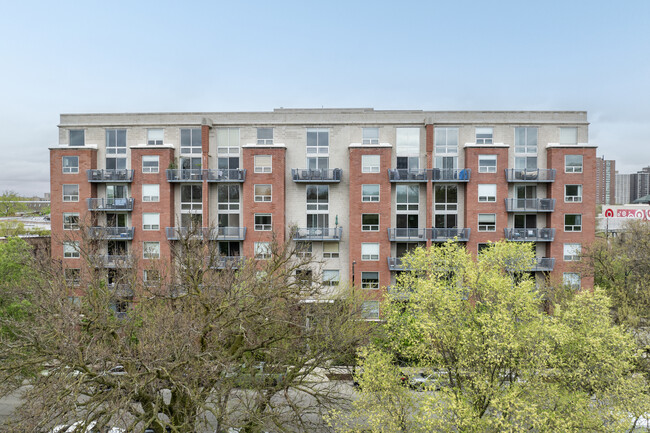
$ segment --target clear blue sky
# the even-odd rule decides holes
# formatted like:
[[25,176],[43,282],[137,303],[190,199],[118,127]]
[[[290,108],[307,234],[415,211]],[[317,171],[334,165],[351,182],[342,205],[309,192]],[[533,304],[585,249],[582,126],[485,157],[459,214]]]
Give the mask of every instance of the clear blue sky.
[[632,172],[650,164],[650,0],[476,1],[228,1],[4,1],[0,10],[0,144],[0,191],[10,189],[26,195],[49,192],[49,146],[58,144],[57,126],[60,113],[182,111],[267,111],[277,107],[371,107],[381,109],[466,110],[588,110],[590,123],[590,142],[599,146],[598,154],[616,160],[620,172]]

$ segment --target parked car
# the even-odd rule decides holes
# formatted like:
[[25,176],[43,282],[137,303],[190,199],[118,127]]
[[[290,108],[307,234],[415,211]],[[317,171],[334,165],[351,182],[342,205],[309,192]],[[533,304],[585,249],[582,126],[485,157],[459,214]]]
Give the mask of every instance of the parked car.
[[448,386],[449,382],[448,378],[444,372],[435,372],[431,373],[425,372],[420,372],[413,375],[409,380],[409,386],[413,389],[418,391],[431,390],[440,390],[444,386]]

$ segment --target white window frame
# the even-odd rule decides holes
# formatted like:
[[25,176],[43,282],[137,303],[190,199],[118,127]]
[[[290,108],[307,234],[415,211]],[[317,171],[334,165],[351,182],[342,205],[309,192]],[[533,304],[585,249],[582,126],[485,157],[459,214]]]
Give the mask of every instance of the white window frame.
[[143,244],[143,259],[160,259],[160,242],[145,241]]
[[[573,154],[575,155],[565,155],[565,173],[583,173],[584,161],[583,155],[577,155]],[[580,166],[569,166],[567,160],[568,157],[579,157],[580,159]]]
[[[434,130],[434,147],[436,156],[441,155],[458,155],[459,139],[459,127],[435,127]],[[456,138],[456,142],[457,143],[453,144],[453,133],[452,136],[452,144],[450,144],[450,140],[449,133],[454,131]]]
[[370,300],[368,301],[363,301],[361,308],[361,314],[363,319],[368,320],[378,320],[380,317],[380,305],[379,301],[375,300]]
[[[105,152],[107,157],[126,158],[127,148],[128,147],[127,140],[127,130],[123,128],[109,128],[105,130],[106,138],[106,143]],[[124,145],[118,145],[119,143],[118,133],[124,132]],[[115,135],[115,140],[112,144],[109,139],[111,132]]]
[[160,230],[160,213],[142,213],[142,217],[143,231],[155,231]]
[[[364,127],[366,128],[362,128],[362,144],[365,145],[375,145],[379,144],[379,128],[377,127]],[[367,134],[373,136],[366,137],[366,134],[372,132],[377,132],[374,134]]]
[[494,128],[492,127],[475,127],[475,136],[476,144],[493,144]]
[[[147,130],[147,146],[158,146],[164,144],[164,128],[151,128]],[[160,132],[160,134],[157,133]]]
[[581,285],[581,275],[578,273],[570,272],[567,272],[563,273],[563,284],[572,288],[576,290],[579,290]]
[[496,184],[478,184],[478,202],[496,203],[497,188]]
[[[477,218],[478,224],[478,232],[496,232],[496,214],[492,213],[479,213]],[[495,221],[485,221],[486,217],[490,217]],[[481,220],[483,216],[484,221]]]
[[362,173],[379,173],[380,171],[381,159],[381,155],[362,155],[361,166],[362,164]]
[[[339,258],[340,252],[339,247],[339,243],[337,242],[326,242],[328,243],[323,243],[323,258]],[[326,249],[329,250],[333,250],[331,251],[326,251]]]
[[[160,198],[160,185],[158,184],[143,184],[142,187],[142,202],[159,202]],[[145,191],[149,189],[154,189],[154,186],[158,195],[151,195],[151,191]],[[146,193],[150,195],[145,195]]]
[[[254,215],[254,231],[271,231],[272,229],[272,214],[270,213],[257,213],[255,214]],[[257,223],[257,218],[260,217],[269,217],[271,222],[268,224],[261,224]]]
[[[272,173],[272,155],[254,155],[254,173]],[[268,161],[271,165],[262,165]]]
[[580,261],[581,257],[581,243],[563,243],[563,261]]
[[362,261],[378,261],[380,257],[379,247],[379,243],[361,243],[361,257]]
[[[567,232],[581,232],[582,230],[582,214],[565,214],[564,217],[564,231]],[[567,216],[579,216],[580,218],[580,224],[567,224],[566,220]],[[567,230],[568,226],[570,228]]]
[[[515,143],[515,154],[537,155],[538,151],[538,127],[529,127],[523,126],[521,127],[515,127],[514,130],[515,135],[514,139]],[[518,142],[517,129],[524,129],[524,134],[523,143]],[[529,138],[529,132],[535,130],[535,144],[530,144],[529,141],[532,141],[532,137]]]
[[[254,202],[271,202],[272,200],[272,184],[255,184],[254,187]],[[269,187],[270,192],[271,193],[267,195],[265,194],[258,194],[258,187],[262,188]]]
[[[559,127],[559,144],[564,145],[577,145],[578,141],[578,127]],[[570,140],[566,140],[568,135],[572,135],[571,136]],[[575,139],[572,137],[575,136]]]
[[[565,195],[564,199],[565,203],[581,203],[582,201],[582,184],[566,184],[565,187]],[[574,186],[578,187],[578,194],[576,195],[568,195],[567,192],[567,187],[571,187],[569,186]]]
[[[240,156],[240,145],[241,141],[240,134],[240,128],[217,128],[216,132],[217,150],[218,156]],[[236,131],[236,137],[234,136]]]
[[[329,204],[330,190],[329,185],[321,185],[315,184],[313,185],[307,185],[306,190],[306,209],[310,214],[315,213],[329,213]],[[321,201],[317,198],[317,202],[309,202],[307,197],[308,195],[308,190],[311,188],[316,188],[317,192],[321,188],[327,189],[327,202]],[[318,192],[316,195],[318,196]]]
[[[159,155],[142,155],[142,173],[148,173],[152,174],[159,173]],[[151,163],[155,163],[155,167],[152,165],[146,167],[145,162]]]
[[[199,156],[202,152],[202,128],[192,127],[185,127],[179,129],[180,151],[180,155],[194,156]],[[188,130],[190,135],[190,141],[188,145],[183,145],[182,141],[183,131],[185,131]],[[194,145],[195,143],[195,135],[198,130],[199,137],[199,146]]]
[[[361,231],[364,232],[378,232],[380,227],[380,214],[376,213],[365,213],[360,216],[362,216],[362,220]],[[367,215],[376,215],[377,217],[377,224],[364,224],[363,221],[363,217]]]
[[[64,279],[67,285],[72,286],[80,286],[81,282],[81,269],[79,268],[65,268],[64,271]],[[70,273],[75,274],[77,275],[69,275]]]
[[[242,198],[242,192],[240,187],[236,184],[220,184],[217,188],[217,209],[221,212],[238,213],[240,210]],[[238,190],[238,197],[237,201],[231,200],[230,194],[231,186],[237,186]],[[221,189],[222,191],[224,186],[228,190],[228,195],[227,200],[223,201],[219,200],[224,197],[222,197],[219,193]],[[223,188],[218,188],[221,186]]]
[[[256,141],[257,145],[273,145],[274,143],[274,128],[272,127],[258,127],[256,131],[256,135],[257,139]],[[271,130],[271,138],[259,138],[260,132],[260,130]]]
[[76,258],[80,258],[79,243],[78,241],[65,241],[63,244],[63,257],[72,259]]
[[[79,156],[63,156],[62,159],[62,173],[67,174],[78,174],[79,172]],[[66,159],[67,159],[76,159],[76,164],[75,166],[69,165],[67,167],[65,163]]]
[[[69,130],[68,131],[68,145],[71,146],[76,147],[80,147],[85,146],[85,130],[83,129],[71,129]],[[81,134],[82,144],[74,145],[72,143],[72,137],[73,133],[79,133]]]
[[[363,184],[362,187],[362,202],[380,202],[380,193],[381,189],[379,184]],[[364,193],[364,189],[367,187],[376,187],[378,192],[375,196],[375,194],[370,194]]]
[[271,251],[270,242],[255,242],[254,245],[254,250],[255,258],[258,259],[269,259],[271,256]]
[[[79,185],[77,184],[63,184],[62,187],[62,201],[65,202],[78,202],[79,200]],[[66,187],[76,187],[76,194],[66,194]]]
[[[311,133],[317,133],[317,145],[313,146],[306,145],[306,152],[307,156],[329,156],[330,136],[330,132],[328,128],[307,128],[307,136]],[[320,134],[327,132],[327,145],[321,145],[320,138]]]
[[[478,173],[497,173],[497,155],[478,155]],[[485,165],[486,162],[493,162],[495,165]]]
[[[420,128],[396,128],[395,156],[420,156],[420,137],[421,133]],[[417,142],[410,142],[414,137]]]
[[[369,290],[375,290],[379,289],[379,283],[380,281],[379,272],[375,271],[361,271],[361,288]],[[376,279],[369,275],[363,275],[366,274],[376,274]],[[369,282],[364,281],[369,279]]]
[[[415,184],[398,184],[396,187],[395,201],[396,205],[396,211],[403,213],[415,213],[419,212],[420,189],[419,185]],[[409,196],[408,191],[412,188],[417,189],[417,202],[413,202],[409,201]],[[398,189],[403,189],[404,187],[406,190],[406,202],[399,201],[400,194],[397,193]]]
[[[161,282],[161,276],[159,270],[155,269],[146,269],[144,270],[143,271],[143,282],[144,282],[146,286],[150,286],[158,284]],[[155,276],[158,278],[153,278],[151,277]]]
[[[76,212],[72,212],[70,213],[63,213],[63,230],[79,230],[79,218],[80,214]],[[73,219],[69,222],[68,219]]]
[[338,286],[340,282],[340,270],[322,270],[322,286],[334,287]]

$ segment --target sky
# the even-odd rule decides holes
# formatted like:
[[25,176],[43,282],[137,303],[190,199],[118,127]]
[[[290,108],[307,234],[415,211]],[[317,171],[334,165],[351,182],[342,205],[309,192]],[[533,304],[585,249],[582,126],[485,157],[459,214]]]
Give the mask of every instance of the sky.
[[598,145],[598,154],[614,160],[620,173],[630,173],[650,164],[650,0],[447,1],[316,1],[168,1],[164,0],[60,1],[1,0],[0,5],[0,192],[11,190],[27,196],[49,192],[49,147],[57,144],[60,113],[244,111],[271,111],[275,108],[370,107],[377,109],[468,110],[587,110],[590,123],[590,144]]

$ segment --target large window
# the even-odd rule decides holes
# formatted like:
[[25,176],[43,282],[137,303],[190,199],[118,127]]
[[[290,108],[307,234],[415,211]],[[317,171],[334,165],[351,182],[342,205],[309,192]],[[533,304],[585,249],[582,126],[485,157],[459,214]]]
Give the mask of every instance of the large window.
[[79,213],[63,213],[63,229],[66,230],[78,230],[79,228]]
[[63,200],[65,202],[79,202],[79,188],[78,184],[62,184]]
[[201,128],[181,128],[180,131],[181,141],[180,154],[201,154],[202,149],[202,145]]
[[159,173],[159,155],[144,155],[142,158],[142,173]]
[[339,258],[339,243],[337,242],[330,242],[326,243],[323,243],[323,258]]
[[83,130],[69,130],[69,146],[85,146],[85,131]]
[[306,189],[307,209],[308,212],[327,212],[329,209],[329,186],[325,185],[308,185]]
[[254,184],[254,202],[272,202],[272,185],[268,184]]
[[496,202],[496,184],[478,184],[478,202]]
[[379,272],[361,272],[361,285],[363,289],[379,289]]
[[68,241],[63,243],[63,248],[64,258],[78,258],[80,257],[79,246],[79,242],[74,242]]
[[62,159],[62,172],[68,174],[75,174],[79,172],[79,156],[63,156]]
[[254,173],[272,173],[272,155],[254,155]]
[[159,184],[142,184],[142,202],[158,202],[160,198]]
[[582,228],[581,219],[582,214],[565,214],[564,219],[564,231],[569,232],[580,232]]
[[565,173],[583,173],[583,155],[565,155]]
[[563,261],[579,261],[581,256],[581,244],[577,243],[564,243],[563,246]]
[[420,128],[396,128],[396,155],[401,156],[418,156],[420,153]]
[[379,128],[375,127],[370,127],[368,128],[363,128],[362,133],[362,144],[371,145],[375,144],[379,144]]
[[274,143],[273,128],[267,127],[257,128],[257,145],[271,145]]
[[362,304],[361,314],[363,319],[379,319],[379,315],[380,311],[379,301],[364,301]]
[[143,213],[142,216],[143,226],[143,230],[160,230],[160,213]]
[[577,127],[560,127],[560,145],[577,145]]
[[361,247],[362,251],[362,260],[367,261],[379,261],[379,243],[362,243]]
[[164,141],[164,130],[159,128],[155,128],[157,129],[148,129],[147,132],[147,145],[163,145]]
[[476,144],[493,144],[493,127],[479,127],[475,129],[476,139]]
[[496,173],[497,169],[497,155],[479,155],[478,158],[479,169],[479,173]]
[[435,128],[435,132],[434,136],[435,140],[435,154],[458,154],[458,128],[442,128]]
[[340,277],[340,271],[338,270],[323,270],[322,277],[322,282],[324,286],[337,286],[339,285]]
[[526,154],[537,154],[538,138],[538,127],[515,127],[515,153]]
[[119,170],[126,169],[126,154],[127,150],[126,143],[126,129],[106,129],[106,169],[115,170]]
[[458,194],[457,185],[444,185],[436,184],[434,187],[434,228],[456,228],[458,218],[457,214],[458,206]]
[[362,231],[379,231],[379,214],[362,214],[362,228],[361,226]]
[[272,231],[272,214],[255,214],[254,219],[255,219],[254,223],[254,231]]
[[308,155],[329,155],[329,129],[307,129],[307,146],[306,150]]
[[239,128],[220,128],[216,130],[217,146],[217,150],[218,156],[228,156],[232,155],[239,156],[240,150],[240,132]]
[[143,259],[160,259],[160,242],[143,242]]
[[379,173],[380,169],[380,155],[362,155],[362,173]]
[[419,185],[407,184],[398,184],[396,187],[396,211],[412,211],[416,212],[419,208]]
[[378,184],[363,184],[362,187],[362,202],[380,202],[380,188]]
[[571,202],[578,203],[582,202],[582,185],[565,185],[565,202]]
[[537,156],[524,156],[520,157],[515,157],[515,170],[523,170],[536,171],[538,167],[537,164]]
[[478,214],[478,232],[496,232],[496,214]]
[[195,229],[196,228],[202,227],[202,185],[181,185],[181,226],[183,227]]
[[235,184],[219,184],[217,189],[218,197],[218,211],[239,211],[240,207],[240,190],[239,185]]

